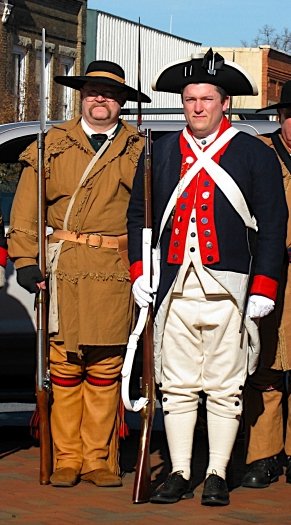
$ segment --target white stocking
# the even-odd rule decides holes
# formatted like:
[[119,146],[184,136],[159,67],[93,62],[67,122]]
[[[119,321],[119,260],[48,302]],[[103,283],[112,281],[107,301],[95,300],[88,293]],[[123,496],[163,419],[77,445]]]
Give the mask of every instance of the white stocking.
[[206,477],[214,473],[225,479],[226,475],[226,468],[230,458],[237,434],[239,425],[239,420],[234,418],[227,418],[208,412],[207,415],[208,437],[209,441],[209,464],[207,470]]
[[172,465],[172,472],[183,471],[183,478],[189,480],[191,473],[191,464],[194,430],[197,418],[197,410],[185,413],[169,413],[164,417],[167,438],[170,454]]

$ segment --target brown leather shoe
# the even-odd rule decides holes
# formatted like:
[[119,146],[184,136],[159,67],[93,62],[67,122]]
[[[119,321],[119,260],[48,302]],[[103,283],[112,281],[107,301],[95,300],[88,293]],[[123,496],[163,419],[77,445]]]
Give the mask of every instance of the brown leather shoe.
[[122,486],[122,482],[120,476],[113,473],[108,469],[104,468],[101,468],[81,475],[81,480],[92,483],[100,487],[115,487]]
[[68,467],[64,468],[60,468],[55,471],[51,476],[50,478],[50,482],[52,486],[59,487],[71,487],[75,485],[78,481],[79,477],[79,474],[75,469]]

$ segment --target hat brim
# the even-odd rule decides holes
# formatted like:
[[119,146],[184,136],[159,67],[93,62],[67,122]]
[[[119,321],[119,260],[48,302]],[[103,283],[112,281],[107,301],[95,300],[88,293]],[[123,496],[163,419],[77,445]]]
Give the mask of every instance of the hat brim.
[[291,102],[283,102],[281,103],[273,104],[266,107],[261,108],[257,110],[256,109],[256,114],[257,113],[268,110],[284,108],[290,108],[291,106]]
[[[191,57],[170,63],[158,72],[152,83],[152,89],[155,91],[160,91],[174,93],[180,93],[186,85],[193,83],[202,83],[211,84],[223,88],[229,96],[238,95],[258,95],[258,90],[256,84],[252,78],[242,67],[235,63],[225,60],[222,68],[216,70],[215,74],[210,74],[202,66],[204,56],[197,58]],[[192,71],[190,75],[185,76],[185,68]]]
[[150,103],[151,99],[144,93],[140,93],[140,98],[137,90],[125,84],[122,84],[112,79],[105,77],[98,76],[98,81],[92,77],[84,75],[85,76],[58,76],[54,77],[54,81],[59,84],[69,87],[73,89],[79,90],[88,82],[97,84],[101,83],[113,87],[122,91],[126,91],[127,95],[126,97],[127,101],[132,101],[136,102],[140,100],[141,102]]

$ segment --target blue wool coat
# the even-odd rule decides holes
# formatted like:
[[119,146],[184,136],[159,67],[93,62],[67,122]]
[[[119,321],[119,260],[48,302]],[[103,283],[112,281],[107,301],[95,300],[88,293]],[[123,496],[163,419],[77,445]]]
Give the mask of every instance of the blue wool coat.
[[[215,188],[214,205],[214,216],[220,256],[219,262],[205,265],[214,270],[229,271],[245,274],[249,272],[251,251],[254,257],[252,268],[253,279],[259,275],[276,281],[279,280],[285,247],[286,226],[288,214],[282,179],[281,168],[275,153],[258,139],[240,131],[231,141],[219,163],[234,180],[243,194],[250,212],[257,220],[258,230],[256,234],[248,230],[235,209],[218,187]],[[181,156],[179,142],[180,131],[163,136],[153,144],[152,164],[153,168],[153,237],[156,242],[163,213],[170,197],[179,180],[181,164]],[[139,163],[134,181],[128,212],[129,258],[131,265],[142,259],[142,242],[141,235],[144,217],[143,155]],[[161,239],[161,276],[155,306],[156,313],[174,281],[180,265],[167,263],[167,259],[171,232],[171,225],[169,220]]]

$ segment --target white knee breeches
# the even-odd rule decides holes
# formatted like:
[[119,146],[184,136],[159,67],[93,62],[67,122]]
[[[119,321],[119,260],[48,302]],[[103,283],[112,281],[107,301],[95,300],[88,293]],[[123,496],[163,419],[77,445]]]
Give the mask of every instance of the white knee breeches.
[[245,382],[247,370],[247,358],[246,337],[241,348],[241,335],[239,331],[241,319],[237,306],[231,296],[225,295],[208,297],[204,294],[199,281],[194,271],[190,271],[185,281],[182,294],[173,294],[171,300],[165,327],[162,349],[162,378],[163,408],[165,412],[180,413],[196,410],[199,397],[199,392],[203,390],[207,395],[207,409],[214,414],[229,418],[234,418],[242,413],[242,389]]

